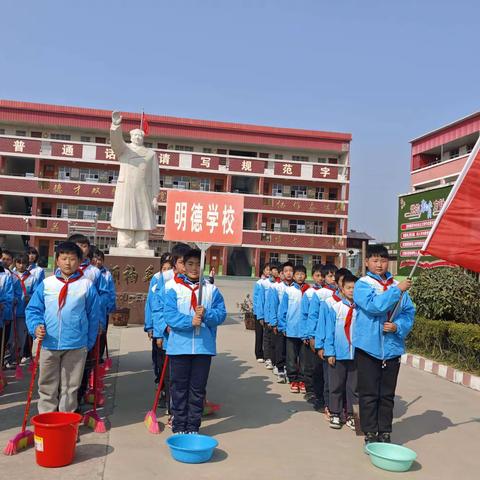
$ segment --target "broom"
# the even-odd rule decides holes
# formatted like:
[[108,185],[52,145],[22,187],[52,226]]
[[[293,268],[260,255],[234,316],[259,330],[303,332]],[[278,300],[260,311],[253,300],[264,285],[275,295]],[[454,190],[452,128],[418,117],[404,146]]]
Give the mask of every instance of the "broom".
[[95,433],[106,433],[106,429],[105,422],[101,419],[97,413],[97,398],[98,394],[97,389],[97,380],[99,360],[99,336],[97,336],[95,348],[95,360],[94,375],[93,398],[93,409],[85,413],[83,420],[84,425],[86,425],[93,429]]
[[105,372],[109,371],[112,367],[112,363],[113,363],[111,358],[109,355],[108,343],[107,338],[107,334],[105,331],[105,342],[106,358],[104,364],[104,368]]
[[3,452],[6,455],[14,455],[20,450],[25,449],[30,446],[33,446],[34,440],[34,434],[31,430],[26,430],[27,421],[29,414],[33,391],[36,373],[38,366],[42,340],[38,341],[38,347],[36,352],[33,371],[31,377],[27,398],[21,432],[11,439],[7,444]]
[[152,410],[148,411],[144,419],[144,423],[150,433],[155,434],[160,434],[156,412],[158,405],[160,397],[161,392],[163,388],[164,381],[169,357],[166,354],[161,374],[154,401],[152,408]]
[[[5,342],[5,325],[3,325],[2,329],[2,333],[0,349],[0,393],[3,393],[4,389],[7,384],[7,380],[5,374],[4,376],[3,367],[4,354]],[[3,310],[2,309],[4,308],[0,309],[0,315]]]
[[19,351],[18,344],[18,338],[16,322],[16,315],[14,310],[12,324],[13,322],[14,337],[15,359],[16,362],[15,377],[16,380],[22,380],[24,377],[22,369],[20,365]]

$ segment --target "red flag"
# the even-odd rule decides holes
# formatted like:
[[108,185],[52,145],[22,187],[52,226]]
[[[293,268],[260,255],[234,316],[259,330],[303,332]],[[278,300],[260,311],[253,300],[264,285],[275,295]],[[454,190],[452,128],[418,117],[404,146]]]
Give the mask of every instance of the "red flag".
[[141,129],[143,130],[144,134],[144,136],[148,136],[149,132],[149,124],[145,115],[143,111],[141,117]]
[[465,165],[436,220],[423,246],[421,253],[431,255],[451,262],[473,271],[480,272],[480,212],[477,202],[480,197],[480,137],[469,156]]

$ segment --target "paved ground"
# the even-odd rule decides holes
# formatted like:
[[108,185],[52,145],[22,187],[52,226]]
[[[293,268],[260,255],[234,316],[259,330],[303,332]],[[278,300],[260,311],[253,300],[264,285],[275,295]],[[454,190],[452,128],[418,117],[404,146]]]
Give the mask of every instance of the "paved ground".
[[[200,465],[186,465],[172,461],[164,442],[170,431],[157,436],[147,433],[142,421],[153,400],[153,386],[148,345],[141,328],[112,329],[109,335],[110,346],[115,355],[114,370],[107,379],[108,399],[106,410],[112,426],[108,434],[96,435],[83,427],[74,465],[56,470],[43,469],[35,465],[33,449],[12,457],[0,456],[0,478],[23,478],[74,479],[78,478],[115,480],[160,478],[235,479],[256,478],[291,479],[297,477],[304,479],[385,479],[401,477],[407,479],[477,479],[480,475],[480,393],[402,365],[395,413],[394,440],[418,451],[418,461],[410,473],[393,474],[375,469],[362,451],[362,440],[346,429],[331,431],[322,417],[297,395],[290,394],[286,386],[273,383],[271,374],[255,362],[252,354],[253,332],[246,331],[236,316],[231,316],[225,325],[219,329],[219,354],[214,361],[208,389],[208,398],[223,405],[221,411],[203,423],[202,432],[217,437],[220,445],[211,463]],[[0,397],[0,445],[4,445],[19,428],[27,380],[8,385],[5,395]],[[229,312],[236,312],[236,303],[251,286],[249,281],[220,280],[225,295]]]

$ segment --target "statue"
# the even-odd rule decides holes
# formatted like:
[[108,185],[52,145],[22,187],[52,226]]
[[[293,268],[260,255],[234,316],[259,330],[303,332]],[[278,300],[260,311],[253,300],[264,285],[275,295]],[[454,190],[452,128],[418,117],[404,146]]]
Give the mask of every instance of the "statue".
[[123,138],[121,127],[122,117],[119,112],[113,111],[112,116],[112,122],[110,132],[111,146],[120,164],[120,169],[116,187],[111,220],[111,225],[118,230],[117,242],[118,248],[135,248],[141,250],[148,250],[148,244],[149,232],[155,229],[157,224],[156,212],[157,208],[157,197],[159,193],[159,168],[157,158],[154,151],[143,146],[144,132],[139,129],[130,130],[131,143],[126,143]]

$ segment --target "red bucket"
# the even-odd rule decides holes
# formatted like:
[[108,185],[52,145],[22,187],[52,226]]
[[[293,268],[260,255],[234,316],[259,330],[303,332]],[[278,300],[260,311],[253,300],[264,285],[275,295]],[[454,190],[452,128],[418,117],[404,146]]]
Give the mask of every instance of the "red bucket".
[[82,415],[75,413],[55,412],[36,415],[31,420],[34,427],[34,439],[37,464],[43,467],[60,467],[68,465],[73,461],[77,439],[79,425],[82,420]]

